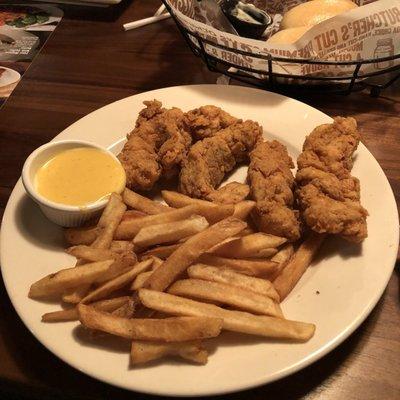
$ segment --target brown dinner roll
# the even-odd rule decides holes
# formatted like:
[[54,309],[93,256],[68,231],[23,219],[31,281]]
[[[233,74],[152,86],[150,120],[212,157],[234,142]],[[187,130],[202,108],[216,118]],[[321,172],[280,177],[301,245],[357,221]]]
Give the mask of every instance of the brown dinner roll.
[[291,44],[296,42],[306,31],[310,29],[310,27],[306,26],[302,26],[300,27],[290,28],[279,31],[275,33],[275,34],[268,38],[267,43],[270,44]]
[[313,26],[337,15],[352,9],[358,7],[355,3],[349,0],[313,0],[301,4],[289,10],[288,12],[284,14],[280,27],[281,30],[285,30],[289,28],[308,26]]

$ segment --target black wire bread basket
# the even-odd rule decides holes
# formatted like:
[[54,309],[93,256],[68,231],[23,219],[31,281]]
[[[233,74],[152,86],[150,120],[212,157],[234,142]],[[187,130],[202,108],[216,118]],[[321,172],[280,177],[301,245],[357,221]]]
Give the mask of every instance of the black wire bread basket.
[[[387,88],[400,78],[400,53],[386,55],[369,59],[363,59],[355,61],[326,61],[314,59],[280,57],[272,54],[259,54],[227,46],[200,35],[184,26],[166,0],[162,0],[175,22],[186,42],[194,54],[202,59],[210,71],[219,73],[235,80],[257,87],[277,92],[301,94],[320,93],[337,93],[347,95],[354,91],[370,90],[371,96],[378,97],[381,91]],[[310,70],[317,71],[346,67],[346,74],[318,74],[300,75],[283,73],[276,67],[279,63],[287,65],[308,65]],[[250,57],[254,59],[263,61],[264,69],[257,69],[237,63],[235,57],[222,59],[214,54],[209,48],[222,50],[230,54]],[[384,49],[392,45],[383,39],[379,45]],[[363,67],[374,64],[374,71],[364,72]]]

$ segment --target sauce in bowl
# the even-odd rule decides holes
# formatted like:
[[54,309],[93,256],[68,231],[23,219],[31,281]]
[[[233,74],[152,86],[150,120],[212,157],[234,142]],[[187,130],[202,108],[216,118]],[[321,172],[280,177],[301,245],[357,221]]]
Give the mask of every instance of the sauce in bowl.
[[73,206],[78,206],[82,207],[101,200],[113,192],[121,193],[125,185],[126,178],[125,172],[122,166],[119,162],[106,152],[96,148],[86,147],[79,147],[62,151],[52,157],[37,170],[34,181],[35,188],[40,195],[53,202]]
[[272,24],[272,19],[268,13],[258,8],[252,4],[245,3],[239,0],[225,0],[221,2],[221,9],[234,27],[240,36],[258,39],[261,38],[268,25]]

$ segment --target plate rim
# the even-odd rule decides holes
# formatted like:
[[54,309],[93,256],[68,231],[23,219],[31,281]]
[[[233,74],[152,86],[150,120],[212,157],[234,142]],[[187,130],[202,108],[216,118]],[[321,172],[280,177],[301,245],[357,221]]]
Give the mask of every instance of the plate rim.
[[[116,387],[135,392],[155,395],[181,397],[188,396],[199,397],[203,396],[222,395],[230,393],[239,392],[271,383],[293,374],[305,368],[319,360],[341,344],[363,323],[373,310],[385,291],[392,274],[396,262],[397,252],[394,248],[391,264],[393,265],[390,273],[381,289],[369,302],[362,313],[355,318],[351,323],[329,342],[325,344],[312,353],[289,367],[285,368],[269,377],[267,379],[263,378],[255,379],[246,384],[228,389],[218,390],[203,390],[196,393],[188,392],[168,392],[156,388],[148,389],[132,389],[126,386],[122,386],[110,380],[99,378],[96,374],[85,368],[83,368],[73,361],[67,360],[62,356],[57,353],[52,344],[43,343],[36,335],[33,329],[30,328],[18,311],[18,307],[11,296],[7,282],[4,278],[3,268],[4,260],[3,252],[4,240],[4,235],[0,235],[0,257],[1,273],[7,294],[18,316],[25,326],[40,343],[56,357],[75,369],[101,382],[104,382]],[[146,94],[150,95],[155,92],[166,91],[177,89],[198,87],[203,88],[221,86],[214,84],[207,84],[203,85],[181,85],[151,90],[152,91],[143,92],[114,101],[90,112],[68,126],[50,141],[56,141],[67,130],[76,124],[80,123],[83,119],[92,114],[100,111],[113,104],[125,101],[133,97]],[[262,92],[269,96],[284,99],[298,103],[304,108],[305,107],[317,112],[330,119],[332,118],[318,109],[300,101],[283,95],[258,89],[232,85],[223,87],[226,89]],[[392,188],[382,168],[376,159],[364,144],[360,142],[360,147],[369,155],[382,176],[386,181],[391,199],[397,210],[397,205]],[[11,213],[10,206],[15,195],[17,186],[21,184],[21,178],[19,178],[12,191],[6,205],[1,223],[1,229],[3,232],[3,223],[8,218],[8,214]],[[398,244],[400,231],[399,222],[399,217],[397,212],[397,223],[393,224],[394,228],[393,234]]]

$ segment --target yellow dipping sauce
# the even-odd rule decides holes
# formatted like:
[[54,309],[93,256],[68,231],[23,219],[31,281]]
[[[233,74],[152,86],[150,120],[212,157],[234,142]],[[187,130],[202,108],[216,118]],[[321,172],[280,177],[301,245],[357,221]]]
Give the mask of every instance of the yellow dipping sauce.
[[74,206],[84,206],[102,199],[103,198],[113,192],[121,192],[125,186],[126,177],[125,172],[121,164],[105,152],[95,148],[85,147],[81,147],[63,151],[56,155],[45,163],[37,172],[35,178],[35,183],[36,189],[40,195],[53,202]]

